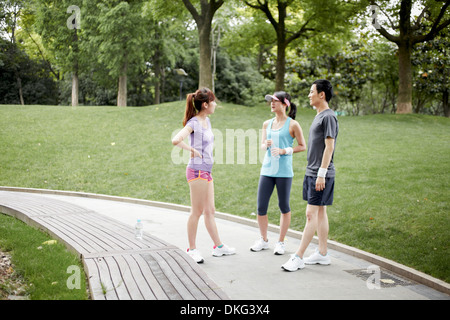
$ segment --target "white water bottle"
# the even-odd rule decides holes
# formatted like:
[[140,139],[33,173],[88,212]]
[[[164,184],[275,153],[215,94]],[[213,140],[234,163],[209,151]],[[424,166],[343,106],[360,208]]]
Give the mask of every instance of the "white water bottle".
[[140,219],[138,219],[136,224],[135,227],[135,238],[141,240],[142,240],[143,236],[143,225]]

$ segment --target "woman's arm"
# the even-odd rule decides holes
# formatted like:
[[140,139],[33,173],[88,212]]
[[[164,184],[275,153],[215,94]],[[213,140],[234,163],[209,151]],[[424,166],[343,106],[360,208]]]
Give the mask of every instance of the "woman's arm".
[[[296,153],[301,152],[306,150],[306,144],[300,124],[296,121],[292,120],[290,124],[290,128],[289,129],[291,136],[297,140],[298,145],[293,148],[292,149],[292,153]],[[287,152],[286,147],[286,149],[282,149],[274,150],[274,153],[278,152],[281,155],[285,155]]]
[[290,121],[292,122],[292,126],[293,136],[297,141],[298,145],[293,148],[293,153],[301,152],[306,150],[306,143],[303,134],[302,129],[300,125],[297,121],[293,120],[295,121]]
[[185,126],[182,130],[180,130],[176,136],[172,139],[172,144],[181,148],[187,150],[191,151],[191,157],[195,157],[197,156],[201,158],[202,158],[202,156],[200,152],[194,148],[185,143],[184,141],[193,131],[193,129],[189,126]]
[[266,132],[268,124],[270,120],[268,120],[263,123],[262,131],[261,144],[260,148],[263,150],[267,150],[271,145],[272,140],[267,140],[267,132]]

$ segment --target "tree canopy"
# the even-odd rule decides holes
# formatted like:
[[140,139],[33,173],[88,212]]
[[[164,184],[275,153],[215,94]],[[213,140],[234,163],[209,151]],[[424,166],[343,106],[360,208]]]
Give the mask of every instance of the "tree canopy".
[[375,113],[424,113],[449,116],[448,95],[449,64],[448,43],[450,16],[448,8],[450,1],[412,0],[379,1],[373,0],[348,1],[344,0],[176,0],[172,1],[158,0],[4,0],[0,5],[0,103],[17,104],[40,104],[141,106],[182,99],[186,94],[204,86],[212,88],[220,100],[252,106],[262,101],[265,94],[278,90],[287,90],[300,106],[309,107],[307,100],[308,90],[314,79],[325,78],[331,80],[336,91],[331,107],[341,114],[356,115]]

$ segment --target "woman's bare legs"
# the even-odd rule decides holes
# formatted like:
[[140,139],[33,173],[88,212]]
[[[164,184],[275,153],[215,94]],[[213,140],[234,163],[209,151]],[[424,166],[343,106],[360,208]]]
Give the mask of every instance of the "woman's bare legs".
[[220,239],[215,221],[214,185],[214,181],[208,182],[205,180],[200,179],[189,182],[191,202],[191,212],[188,220],[187,227],[189,245],[190,249],[196,249],[196,238],[198,226],[198,222],[202,213],[204,216],[204,220],[206,228],[215,246],[218,246],[222,244]]

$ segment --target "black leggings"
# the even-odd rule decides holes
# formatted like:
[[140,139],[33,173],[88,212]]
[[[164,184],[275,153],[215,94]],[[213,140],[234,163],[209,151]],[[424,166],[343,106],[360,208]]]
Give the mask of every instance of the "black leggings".
[[259,182],[257,198],[257,209],[258,215],[265,216],[267,213],[270,199],[273,191],[275,185],[277,189],[278,199],[278,203],[281,213],[285,214],[291,211],[289,203],[291,187],[293,178],[286,178],[270,177],[261,175]]

